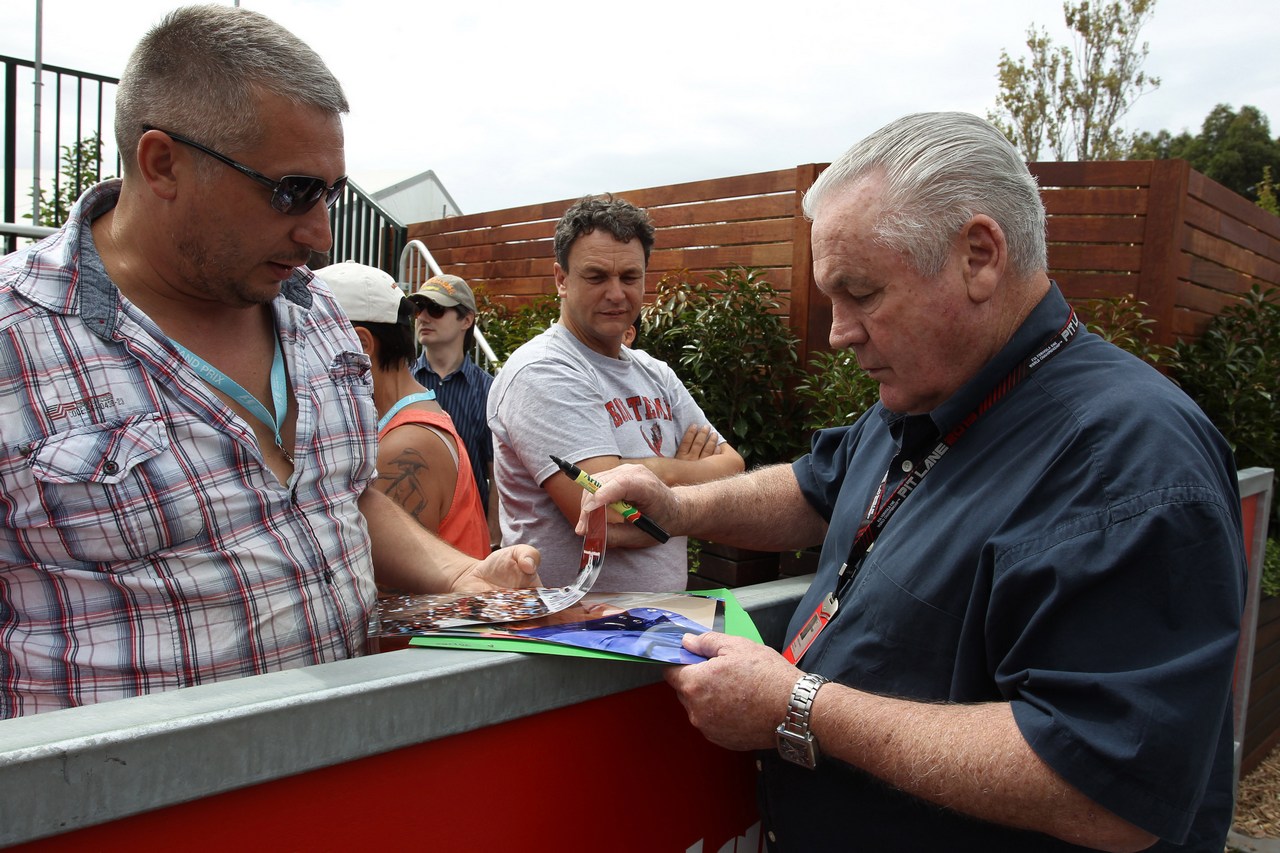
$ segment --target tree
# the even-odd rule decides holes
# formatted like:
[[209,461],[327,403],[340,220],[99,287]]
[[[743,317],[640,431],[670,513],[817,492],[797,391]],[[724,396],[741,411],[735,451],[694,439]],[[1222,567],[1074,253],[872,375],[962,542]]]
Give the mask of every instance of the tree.
[[1205,117],[1200,134],[1193,136],[1187,130],[1174,137],[1167,129],[1154,134],[1142,133],[1135,135],[1125,159],[1187,159],[1193,168],[1256,203],[1263,198],[1267,169],[1273,176],[1280,173],[1280,139],[1272,139],[1268,118],[1255,107],[1246,105],[1237,113],[1228,104],[1219,104]]
[[[100,138],[96,132],[75,142],[61,147],[60,179],[55,179],[55,191],[51,196],[41,187],[39,195],[39,225],[56,228],[64,223],[72,207],[83,191],[99,181],[102,164],[102,144]],[[30,219],[32,215],[26,214],[24,218]]]
[[1054,47],[1043,27],[1038,31],[1032,26],[1027,31],[1027,44],[1031,51],[1031,61],[1029,65],[1023,59],[1015,63],[1003,50],[998,68],[1001,90],[997,105],[1005,112],[1003,118],[993,113],[990,117],[1030,162],[1040,159],[1041,146],[1046,142],[1055,153],[1062,150],[1062,134],[1067,124],[1066,106],[1060,88],[1064,68],[1070,64],[1071,58],[1068,49]]
[[1139,32],[1152,14],[1156,0],[1117,0],[1096,5],[1084,0],[1077,4],[1063,3],[1064,20],[1074,34],[1075,48],[1054,45],[1044,28],[1029,27],[1027,45],[1031,57],[1014,60],[1003,50],[997,70],[999,85],[996,108],[987,115],[1029,160],[1039,159],[1045,146],[1056,159],[1096,160],[1118,158],[1129,145],[1120,121],[1143,91],[1159,87],[1159,80],[1140,69],[1148,54],[1147,42],[1138,43]]
[[1277,196],[1277,189],[1273,177],[1271,166],[1265,166],[1263,172],[1263,178],[1258,190],[1258,206],[1275,215],[1280,215],[1280,200]]

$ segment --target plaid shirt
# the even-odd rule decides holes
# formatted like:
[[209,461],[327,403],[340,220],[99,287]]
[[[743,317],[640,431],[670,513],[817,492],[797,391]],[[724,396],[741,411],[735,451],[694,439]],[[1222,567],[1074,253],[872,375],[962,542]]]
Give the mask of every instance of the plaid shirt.
[[85,193],[62,231],[33,247],[0,260],[0,719],[348,657],[362,653],[368,611],[375,595],[367,530],[356,501],[375,471],[375,419],[369,363],[328,291],[297,271],[273,304],[297,409],[294,475],[282,486],[264,463],[251,428],[200,382],[156,324],[120,297],[95,250],[89,223],[116,203],[120,181],[107,181]]

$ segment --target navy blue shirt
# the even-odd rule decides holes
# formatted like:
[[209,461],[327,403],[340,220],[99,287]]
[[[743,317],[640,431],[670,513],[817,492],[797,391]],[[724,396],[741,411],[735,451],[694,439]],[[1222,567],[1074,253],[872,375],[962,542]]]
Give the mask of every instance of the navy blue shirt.
[[488,469],[493,460],[493,447],[491,434],[486,421],[486,408],[488,393],[493,381],[493,376],[481,369],[468,357],[464,357],[461,368],[442,378],[433,370],[424,351],[411,367],[412,373],[418,383],[435,392],[437,401],[450,416],[467,450],[480,494],[481,504],[488,513],[490,485]]
[[[1100,805],[1164,840],[1151,849],[1221,851],[1232,813],[1231,679],[1244,594],[1245,562],[1235,465],[1227,443],[1199,410],[1168,378],[1083,329],[1065,348],[986,411],[911,493],[880,535],[833,619],[800,661],[800,667],[863,690],[923,701],[1009,703],[1027,743],[1051,768]],[[1063,326],[1069,308],[1055,285],[997,357],[948,401],[928,415],[894,416],[878,404],[851,426],[820,432],[794,469],[805,497],[830,523],[816,578],[788,628],[789,641],[828,592],[886,469],[889,489],[904,478],[901,462],[928,448],[976,408],[989,391]],[[1041,834],[1014,831],[958,815],[889,788],[851,766],[827,759],[812,773],[769,754],[761,778],[761,807],[779,850],[1080,850]]]

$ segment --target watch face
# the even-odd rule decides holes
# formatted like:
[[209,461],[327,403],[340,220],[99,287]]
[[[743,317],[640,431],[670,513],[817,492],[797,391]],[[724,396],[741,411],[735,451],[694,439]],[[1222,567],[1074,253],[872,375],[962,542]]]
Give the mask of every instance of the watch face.
[[781,757],[791,762],[813,770],[816,763],[812,739],[784,731],[777,731],[777,747]]

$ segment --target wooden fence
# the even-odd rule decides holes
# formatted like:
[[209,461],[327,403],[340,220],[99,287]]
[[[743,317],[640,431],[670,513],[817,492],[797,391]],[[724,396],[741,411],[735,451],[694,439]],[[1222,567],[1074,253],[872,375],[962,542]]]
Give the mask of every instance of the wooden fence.
[[[825,347],[830,314],[812,287],[809,224],[800,213],[800,198],[822,168],[814,164],[790,169],[616,193],[649,211],[658,232],[646,275],[649,291],[666,274],[685,270],[696,279],[718,269],[738,265],[760,268],[769,282],[782,293],[784,306],[802,343],[802,358],[812,337]],[[521,302],[540,294],[554,294],[552,239],[556,222],[575,199],[438,220],[409,226],[408,238],[422,240],[445,271],[460,276],[495,298]]]
[[[1047,208],[1050,272],[1069,299],[1131,294],[1146,304],[1157,344],[1198,336],[1210,319],[1254,285],[1280,286],[1280,220],[1189,167],[1185,160],[1104,162],[1032,163]],[[686,269],[694,278],[734,264],[759,268],[784,297],[781,302],[799,339],[802,364],[810,351],[826,349],[830,315],[828,303],[812,286],[809,222],[801,214],[800,199],[825,165],[811,164],[782,170],[616,193],[649,211],[659,231],[648,272],[650,290],[663,275]],[[445,270],[483,288],[494,298],[518,302],[554,292],[552,237],[556,221],[574,199],[546,203],[409,225],[408,238],[422,240]]]

